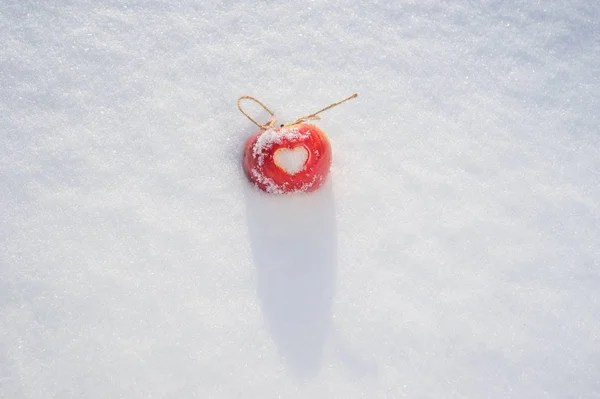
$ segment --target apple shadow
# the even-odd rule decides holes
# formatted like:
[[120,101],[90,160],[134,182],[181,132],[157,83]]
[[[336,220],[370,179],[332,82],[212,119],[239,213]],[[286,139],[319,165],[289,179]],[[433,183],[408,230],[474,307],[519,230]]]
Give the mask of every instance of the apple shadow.
[[337,260],[337,237],[334,202],[331,182],[328,182],[314,193],[276,196],[266,194],[247,183],[245,190],[247,220],[257,279],[257,291],[263,314],[273,339],[288,368],[299,380],[315,376],[320,370],[324,346],[332,325],[332,306]]

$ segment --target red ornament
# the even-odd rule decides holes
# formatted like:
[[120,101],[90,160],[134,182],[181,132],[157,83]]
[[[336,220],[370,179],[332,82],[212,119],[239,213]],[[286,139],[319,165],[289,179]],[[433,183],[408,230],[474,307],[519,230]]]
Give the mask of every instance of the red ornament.
[[278,194],[298,192],[310,192],[316,190],[325,182],[331,166],[331,146],[328,138],[318,127],[308,124],[297,124],[276,128],[272,128],[260,131],[251,136],[244,145],[243,164],[244,170],[249,180],[262,190],[271,193]]
[[303,122],[319,119],[319,114],[344,102],[357,97],[356,93],[311,114],[300,118],[291,124],[275,128],[276,119],[272,118],[267,124],[260,124],[244,111],[240,103],[244,99],[252,100],[258,104],[274,118],[275,114],[264,104],[252,96],[241,96],[238,100],[237,104],[240,111],[261,130],[250,137],[245,143],[243,157],[243,165],[245,173],[249,180],[262,190],[269,193],[278,194],[301,192],[310,192],[316,190],[325,182],[331,166],[331,147],[328,137],[316,126]]

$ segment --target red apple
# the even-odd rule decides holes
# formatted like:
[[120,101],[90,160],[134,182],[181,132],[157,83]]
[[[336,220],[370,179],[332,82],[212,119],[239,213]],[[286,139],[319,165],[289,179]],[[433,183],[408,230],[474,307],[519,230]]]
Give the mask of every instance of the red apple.
[[244,147],[243,162],[244,170],[249,180],[265,192],[278,194],[298,192],[311,192],[320,187],[325,181],[331,165],[331,146],[328,138],[318,127],[308,124],[297,124],[283,127],[263,130],[252,135],[246,142]]

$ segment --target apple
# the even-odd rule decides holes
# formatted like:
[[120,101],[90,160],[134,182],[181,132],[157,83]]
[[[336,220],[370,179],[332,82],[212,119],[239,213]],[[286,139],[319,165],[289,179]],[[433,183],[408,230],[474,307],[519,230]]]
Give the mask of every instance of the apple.
[[262,130],[249,137],[244,146],[243,159],[243,166],[245,173],[249,180],[262,190],[269,193],[278,194],[314,191],[325,182],[331,166],[331,147],[328,137],[317,127],[312,124],[298,124]]

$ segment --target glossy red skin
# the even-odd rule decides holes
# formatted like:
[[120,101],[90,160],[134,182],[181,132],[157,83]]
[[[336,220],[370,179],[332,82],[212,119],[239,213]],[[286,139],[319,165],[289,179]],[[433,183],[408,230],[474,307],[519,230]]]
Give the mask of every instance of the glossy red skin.
[[[283,129],[296,128],[302,136],[307,133],[307,137],[301,137],[290,139],[281,137],[281,143],[276,143],[264,152],[263,165],[259,164],[258,159],[253,150],[259,138],[265,131],[260,131],[249,137],[244,146],[243,161],[243,168],[248,179],[264,192],[276,193],[311,192],[317,189],[325,182],[331,166],[331,146],[328,138],[318,127],[308,124],[298,124],[274,129],[278,133]],[[308,151],[308,157],[303,170],[295,174],[290,174],[276,165],[273,154],[280,148],[287,148],[291,150],[301,145]],[[252,172],[254,170],[272,182],[267,182]]]

